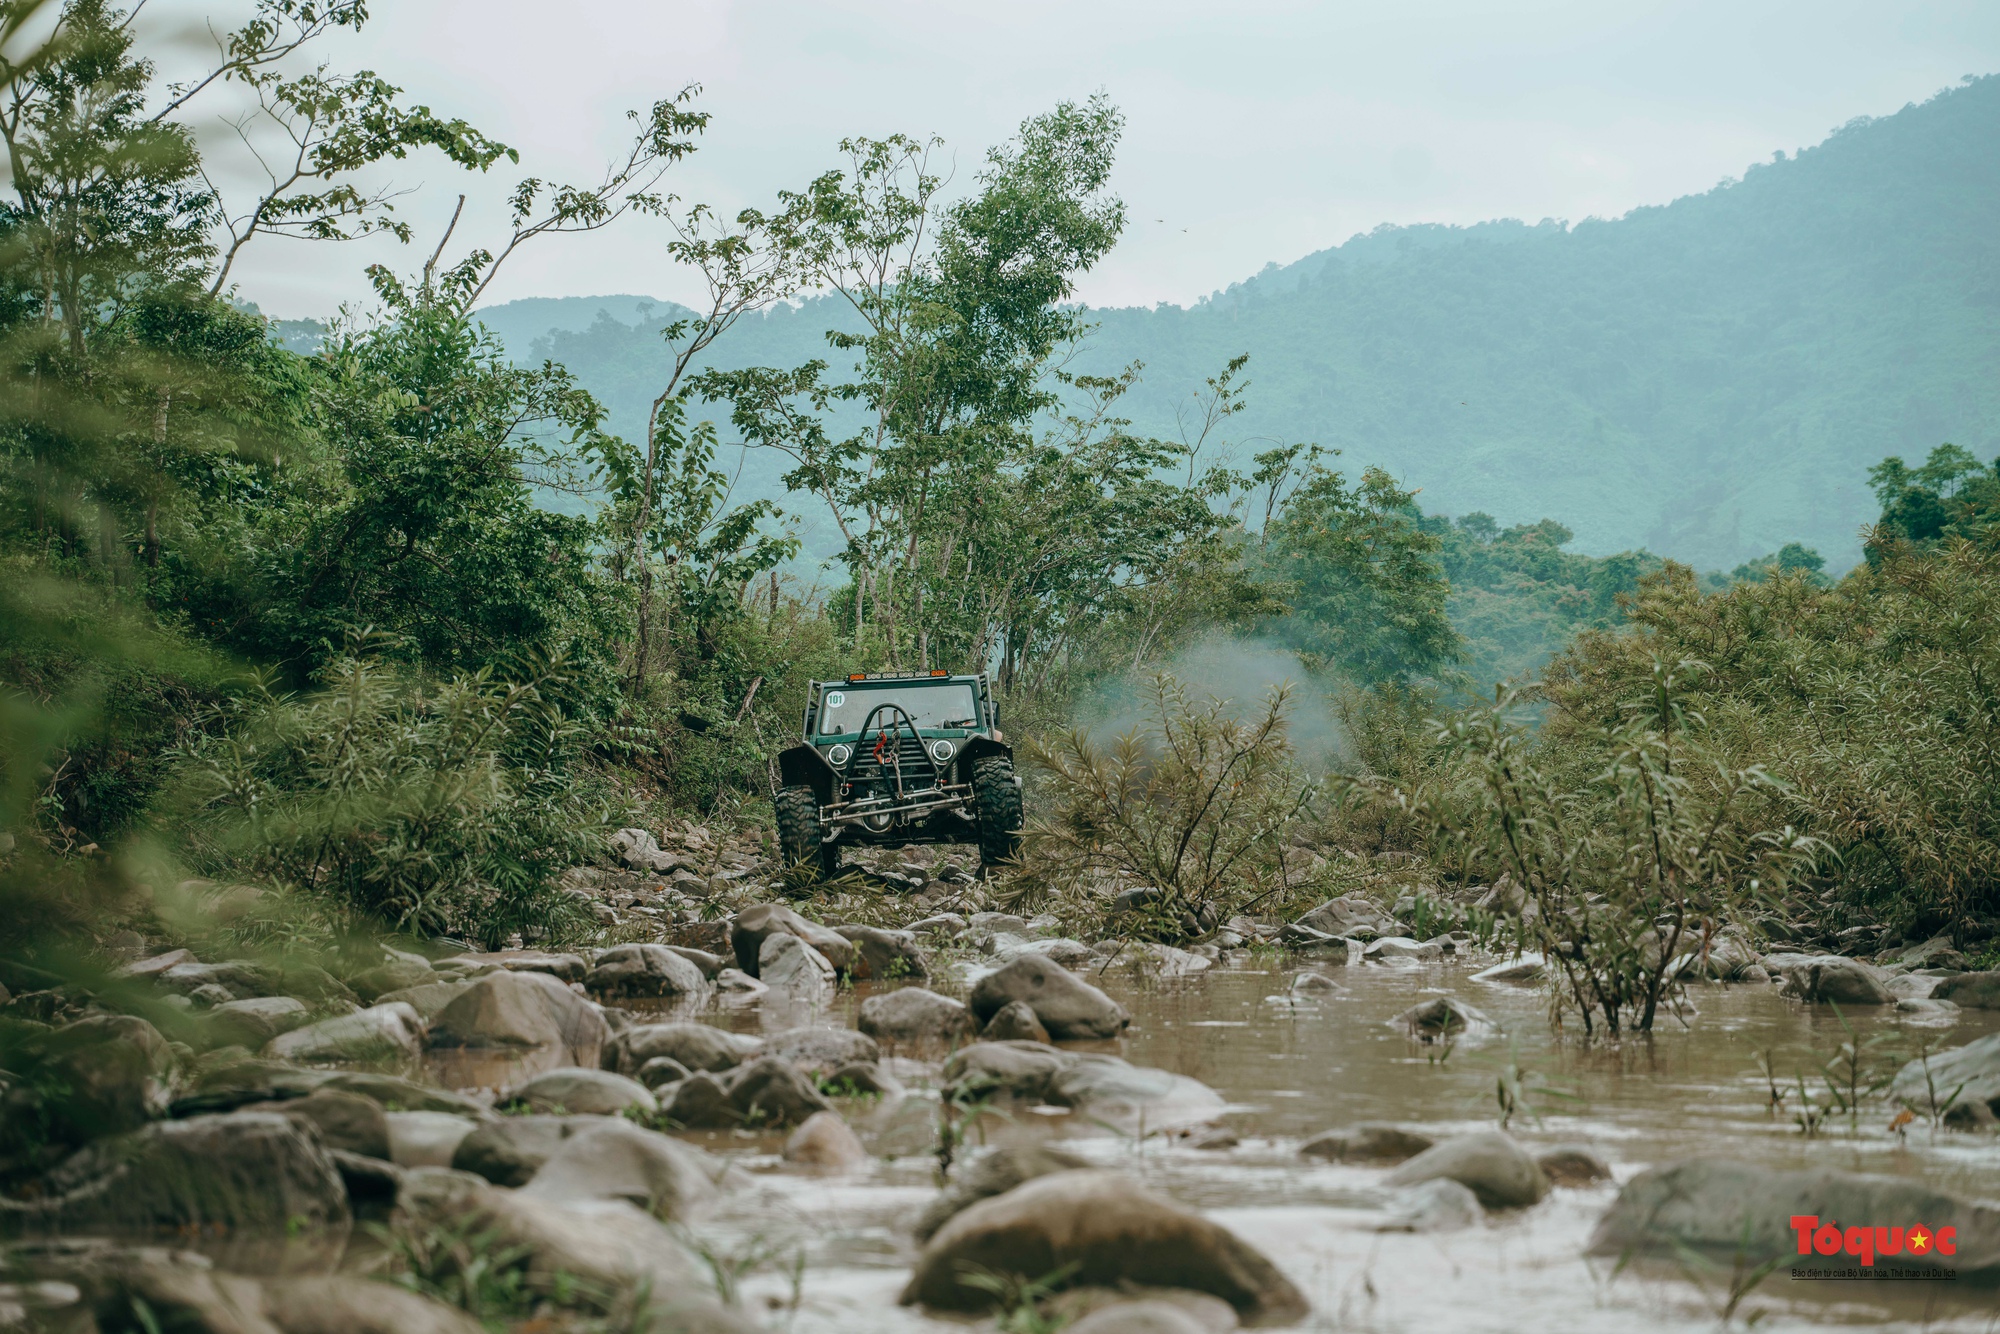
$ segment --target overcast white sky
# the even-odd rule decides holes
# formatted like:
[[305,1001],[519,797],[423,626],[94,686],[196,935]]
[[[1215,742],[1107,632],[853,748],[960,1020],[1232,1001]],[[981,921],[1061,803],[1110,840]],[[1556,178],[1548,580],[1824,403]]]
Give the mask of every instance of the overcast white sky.
[[[623,143],[626,110],[697,81],[715,121],[697,156],[672,173],[676,192],[733,211],[828,168],[841,136],[899,131],[943,135],[967,179],[987,146],[1054,102],[1104,89],[1129,117],[1115,187],[1131,207],[1127,238],[1081,289],[1094,305],[1183,302],[1381,223],[1611,215],[1706,188],[1774,151],[1809,145],[1852,116],[1888,114],[1970,74],[2000,70],[2000,4],[1993,0],[1405,0],[1003,3],[676,0],[377,0],[365,33],[327,45],[336,67],[371,67],[438,111],[461,115],[522,151],[522,167],[470,180],[433,157],[398,164],[396,182],[419,189],[400,206],[427,239],[406,249],[261,241],[238,270],[243,293],[275,316],[321,315],[366,293],[360,269],[374,258],[417,267],[463,188],[473,193],[460,239],[493,240],[503,217],[498,199],[520,174],[590,178]],[[637,220],[606,234],[544,241],[516,256],[488,298],[635,293],[681,298],[691,285],[665,261],[654,224]],[[151,22],[229,21],[230,5],[155,0]]]

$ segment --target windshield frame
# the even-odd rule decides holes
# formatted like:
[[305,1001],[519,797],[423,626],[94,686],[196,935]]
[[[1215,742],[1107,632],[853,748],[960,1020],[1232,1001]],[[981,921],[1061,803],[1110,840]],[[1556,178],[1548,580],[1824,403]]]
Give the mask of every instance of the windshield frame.
[[[984,726],[986,705],[983,684],[977,677],[912,677],[871,681],[833,681],[817,683],[810,703],[809,732],[816,738],[853,741],[869,713],[882,703],[899,704],[909,712],[921,735],[961,735]],[[949,726],[940,714],[915,707],[911,696],[926,693],[946,694],[955,691],[962,700],[969,692],[971,712],[950,719],[967,718],[965,724]],[[827,728],[828,712],[837,712],[847,730],[835,732]],[[877,718],[876,728],[883,727],[887,715]],[[837,696],[848,696],[835,705],[828,702]]]

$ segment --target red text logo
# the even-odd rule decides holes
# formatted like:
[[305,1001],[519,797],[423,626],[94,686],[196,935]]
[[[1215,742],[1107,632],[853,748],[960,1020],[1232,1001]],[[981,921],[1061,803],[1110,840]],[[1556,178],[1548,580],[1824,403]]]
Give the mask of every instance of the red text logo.
[[1903,1227],[1841,1226],[1831,1220],[1823,1222],[1815,1215],[1792,1215],[1788,1223],[1798,1235],[1797,1253],[1803,1255],[1818,1254],[1822,1256],[1841,1254],[1857,1258],[1862,1266],[1872,1266],[1877,1255],[1890,1256],[1908,1255],[1916,1258],[1956,1255],[1955,1226],[1933,1227],[1919,1224]]

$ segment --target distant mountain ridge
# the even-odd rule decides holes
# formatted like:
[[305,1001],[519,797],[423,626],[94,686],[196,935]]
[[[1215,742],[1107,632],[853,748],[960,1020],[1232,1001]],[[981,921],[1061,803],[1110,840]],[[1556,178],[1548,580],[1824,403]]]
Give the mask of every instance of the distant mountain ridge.
[[[1380,464],[1417,489],[1427,512],[1489,511],[1504,524],[1559,518],[1592,554],[1642,546],[1708,568],[1725,568],[1798,539],[1821,549],[1838,569],[1858,556],[1857,530],[1875,516],[1865,469],[1890,452],[1919,456],[1948,439],[1990,459],[2000,447],[2000,81],[1986,76],[1883,118],[1851,121],[1817,147],[1750,168],[1740,180],[1612,220],[1381,228],[1257,276],[1190,308],[1106,309],[1074,368],[1101,372],[1143,360],[1146,380],[1128,402],[1141,429],[1171,433],[1175,405],[1237,353],[1250,352],[1250,409],[1232,423],[1239,434],[1340,447],[1347,467]],[[481,313],[517,357],[556,355],[606,401],[618,429],[637,430],[665,359],[654,330],[677,312],[640,296],[515,301]],[[822,299],[745,322],[716,349],[720,364],[788,364],[827,353],[822,331],[845,321],[841,305]],[[747,464],[744,488],[762,493],[777,485],[775,460]]]

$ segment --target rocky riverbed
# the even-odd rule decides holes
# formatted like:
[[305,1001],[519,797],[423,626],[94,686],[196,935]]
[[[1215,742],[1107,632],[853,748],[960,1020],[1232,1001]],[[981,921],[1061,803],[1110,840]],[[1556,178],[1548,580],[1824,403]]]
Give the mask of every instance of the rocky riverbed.
[[[9,1162],[0,1328],[147,1328],[224,1331],[475,1330],[449,1286],[453,1255],[474,1246],[510,1276],[480,1313],[503,1329],[952,1330],[1022,1299],[1022,1280],[1061,1290],[1036,1315],[1084,1334],[1173,1334],[1247,1326],[1385,1330],[1702,1329],[1761,1310],[1764,1327],[1989,1328],[1999,1261],[2000,1155],[2000,987],[1935,946],[1868,960],[1723,943],[1687,963],[1689,1004],[1652,1039],[1588,1048],[1551,1037],[1534,961],[1484,954],[1463,934],[1416,940],[1390,904],[1340,898],[1292,922],[1236,919],[1191,948],[1063,935],[1059,922],[980,910],[971,873],[932,857],[882,858],[866,923],[769,898],[754,848],[624,835],[623,866],[575,872],[569,882],[622,942],[585,950],[396,950],[345,976],[175,951],[134,954],[122,973],[181,1021],[162,1025],[54,990],[10,998],[62,1085],[12,1080],[5,1115],[37,1118],[38,1139]],[[1858,1266],[1846,1256],[1797,1258],[1789,1217],[1806,1212],[1845,1224],[1954,1229],[1954,1253],[1879,1262],[1925,1275],[1894,1282],[1793,1278],[1791,1266]],[[1846,1115],[1828,1094],[1843,1042],[1883,1088]],[[1768,1257],[1781,1264],[1741,1295],[1731,1285]]]

